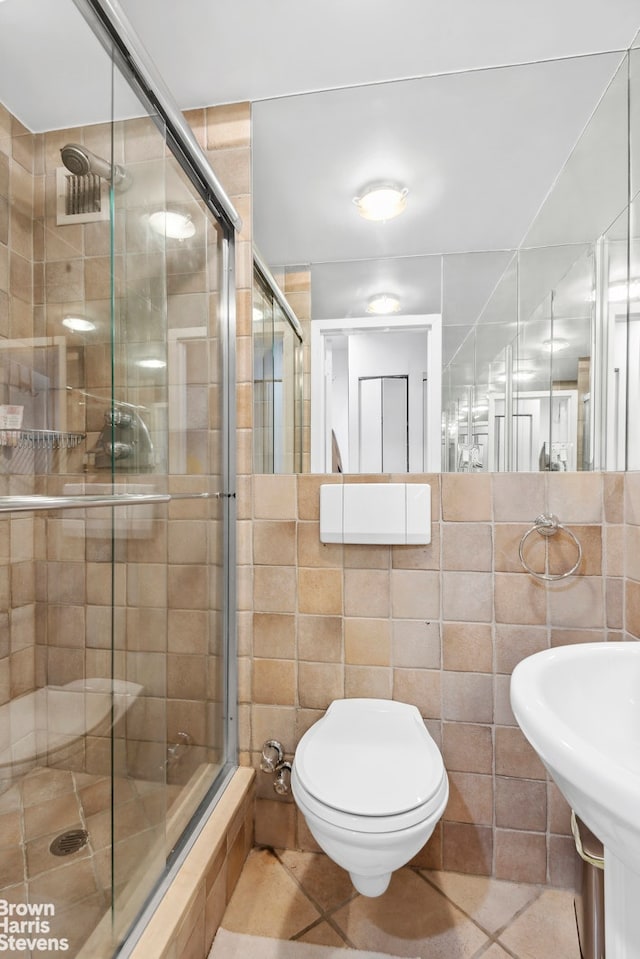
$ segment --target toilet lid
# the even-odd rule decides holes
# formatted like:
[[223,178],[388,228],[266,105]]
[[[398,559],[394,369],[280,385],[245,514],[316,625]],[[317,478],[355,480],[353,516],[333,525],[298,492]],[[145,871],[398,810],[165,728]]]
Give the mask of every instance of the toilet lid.
[[441,786],[444,768],[440,752],[428,732],[416,707],[392,701],[368,699],[353,699],[334,701],[323,717],[304,734],[295,752],[294,762],[297,774],[304,788],[321,803],[342,811],[365,816],[388,816],[397,815],[425,804]]

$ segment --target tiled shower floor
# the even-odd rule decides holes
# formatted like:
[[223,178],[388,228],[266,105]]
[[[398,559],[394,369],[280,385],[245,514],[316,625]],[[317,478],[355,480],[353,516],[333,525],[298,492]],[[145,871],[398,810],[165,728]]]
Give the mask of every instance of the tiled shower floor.
[[355,892],[346,873],[321,854],[257,849],[250,854],[221,924],[227,930],[262,936],[432,959],[580,959],[571,892],[472,876],[405,867],[394,874],[388,891],[377,899],[368,899]]
[[[116,890],[125,884],[150,850],[164,840],[165,804],[180,792],[180,788],[130,779],[114,780],[115,826],[115,847],[111,848],[111,809],[112,787],[111,778],[49,768],[36,768],[0,796],[0,897],[11,903],[52,903],[55,909],[50,936],[69,938],[70,948],[65,954],[72,959],[111,905],[112,854]],[[49,849],[52,840],[63,831],[77,828],[89,830],[89,841],[81,850],[63,857],[54,856]]]

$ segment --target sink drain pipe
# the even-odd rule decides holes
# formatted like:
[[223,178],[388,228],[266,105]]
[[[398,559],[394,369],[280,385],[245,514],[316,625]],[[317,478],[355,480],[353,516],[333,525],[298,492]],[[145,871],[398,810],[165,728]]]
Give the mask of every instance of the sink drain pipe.
[[604,871],[604,851],[602,843],[572,810],[571,817],[571,826],[577,851],[582,861],[582,877],[580,893],[574,901],[580,949],[582,959],[605,959]]

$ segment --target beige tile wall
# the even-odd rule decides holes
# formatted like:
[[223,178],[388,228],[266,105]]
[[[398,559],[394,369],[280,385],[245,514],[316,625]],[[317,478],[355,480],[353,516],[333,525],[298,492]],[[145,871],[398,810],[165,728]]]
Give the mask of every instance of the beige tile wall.
[[302,472],[308,472],[310,468],[310,421],[311,369],[310,332],[311,314],[311,274],[309,269],[303,266],[288,268],[284,271],[282,289],[292,309],[300,323],[303,333],[303,366],[302,389],[303,402],[302,417]]
[[621,567],[624,562],[625,579],[624,584],[624,600],[618,596],[619,601],[624,603],[625,638],[636,640],[640,639],[640,474],[630,473],[625,476],[624,488],[625,524],[616,537],[616,547],[619,551],[619,562]]
[[[34,180],[38,159],[38,137],[34,136],[0,104],[0,348],[3,340],[33,336],[34,296],[33,268],[34,254]],[[0,704],[35,688],[36,578],[34,543],[34,519],[16,516],[0,520]],[[29,476],[10,477],[8,466],[12,454],[0,446],[0,488],[2,494],[31,492],[33,488]],[[0,752],[8,746],[5,730],[0,736]],[[8,396],[2,395],[0,403],[8,402]]]
[[[243,762],[258,768],[260,747],[267,738],[279,738],[290,756],[302,734],[335,697],[368,696],[397,699],[416,704],[442,750],[452,791],[444,817],[419,859],[429,866],[522,881],[569,885],[574,881],[575,858],[566,805],[516,724],[509,705],[509,674],[523,656],[553,645],[622,638],[624,580],[620,549],[624,531],[623,476],[615,474],[497,474],[410,477],[432,483],[432,544],[426,547],[322,545],[319,540],[318,488],[321,482],[342,482],[339,476],[254,476],[252,529],[242,520],[241,581],[254,584],[242,592],[240,664]],[[544,586],[519,566],[518,543],[539,512],[553,511],[578,535],[585,553],[580,576]],[[257,842],[308,850],[316,847],[294,805],[275,796],[269,777],[258,771]],[[634,517],[640,525],[640,483],[628,476],[626,548],[634,556]],[[570,538],[560,534],[549,542],[551,569],[560,570],[576,561]],[[640,581],[627,580],[627,625],[640,632]],[[526,555],[533,565],[542,562],[542,539],[536,534]],[[363,482],[381,477],[344,477],[344,481]]]

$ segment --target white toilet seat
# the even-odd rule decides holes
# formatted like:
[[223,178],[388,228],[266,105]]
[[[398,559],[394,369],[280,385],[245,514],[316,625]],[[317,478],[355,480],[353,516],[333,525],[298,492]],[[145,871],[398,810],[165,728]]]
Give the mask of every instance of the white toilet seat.
[[304,734],[295,752],[292,774],[292,787],[295,798],[301,809],[336,827],[362,833],[390,833],[410,828],[442,813],[448,794],[448,783],[441,754],[428,732],[416,707],[388,700],[352,699],[334,701],[323,717]]
[[439,818],[442,813],[448,797],[448,783],[444,771],[437,790],[430,801],[400,814],[382,817],[359,815],[342,811],[323,803],[308,793],[298,778],[294,764],[291,779],[292,789],[296,803],[304,814],[309,813],[321,820],[335,827],[353,832],[373,834],[391,833],[409,829],[434,817]]

